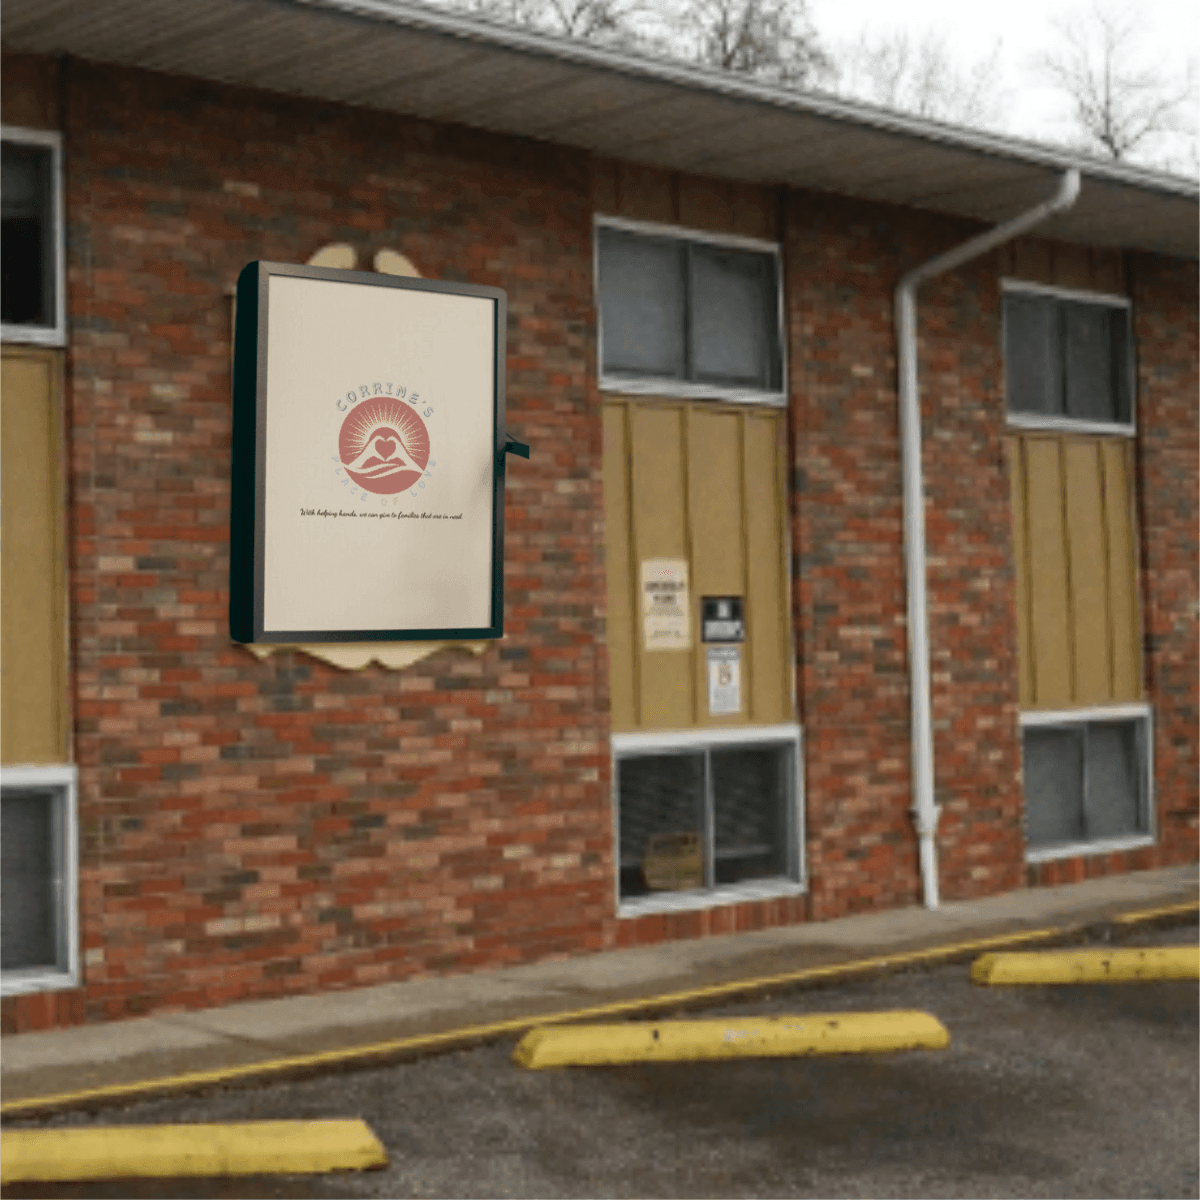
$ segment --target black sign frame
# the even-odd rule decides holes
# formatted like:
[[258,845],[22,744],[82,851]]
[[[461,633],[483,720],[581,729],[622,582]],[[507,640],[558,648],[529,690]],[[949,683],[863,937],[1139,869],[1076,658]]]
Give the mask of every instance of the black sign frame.
[[[506,436],[506,371],[507,296],[503,288],[257,260],[244,267],[238,278],[233,363],[233,415],[230,519],[230,567],[229,622],[231,640],[241,643],[307,643],[386,642],[498,639],[504,637],[503,598],[504,482],[507,452],[528,455],[528,448]],[[475,297],[490,300],[494,307],[492,539],[489,624],[477,627],[350,629],[267,629],[264,621],[267,412],[267,340],[270,279],[281,276]]]

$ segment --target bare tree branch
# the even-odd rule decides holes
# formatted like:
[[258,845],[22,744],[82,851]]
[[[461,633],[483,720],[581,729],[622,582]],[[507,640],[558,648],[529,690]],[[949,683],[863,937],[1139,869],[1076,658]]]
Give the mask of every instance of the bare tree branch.
[[1149,65],[1139,53],[1144,20],[1133,10],[1095,3],[1089,10],[1078,10],[1053,22],[1059,45],[1034,59],[1033,71],[1064,94],[1070,103],[1074,132],[1083,149],[1098,150],[1115,160],[1152,156],[1163,135],[1180,135],[1192,143],[1191,158],[1195,159],[1196,126],[1195,121],[1196,69],[1194,59],[1177,77],[1157,64]]
[[979,127],[1001,127],[1008,99],[1002,78],[999,42],[983,60],[955,65],[944,37],[930,29],[917,41],[901,28],[874,34],[864,33],[857,41],[844,47],[837,57],[837,92],[844,95],[933,119]]

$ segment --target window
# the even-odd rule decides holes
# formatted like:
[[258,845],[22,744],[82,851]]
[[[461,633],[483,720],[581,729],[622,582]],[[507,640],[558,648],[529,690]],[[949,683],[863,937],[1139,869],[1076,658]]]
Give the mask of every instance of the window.
[[1131,717],[1097,715],[1089,719],[1057,713],[1023,717],[1024,767],[1027,838],[1030,859],[1056,857],[1150,839],[1149,722],[1147,713]]
[[1003,302],[1006,397],[1009,418],[1020,424],[1115,426],[1127,429],[1133,425],[1132,353],[1128,303],[1115,298],[1088,297],[1085,293],[1057,294],[1033,289],[1008,287]]
[[5,768],[0,775],[0,966],[3,994],[74,986],[77,982],[75,773],[72,767]]
[[788,740],[764,740],[762,729],[721,738],[711,735],[617,735],[614,781],[617,794],[620,902],[638,908],[687,906],[709,902],[725,888],[738,897],[763,889],[775,893],[795,889],[799,874],[799,818],[795,802],[798,742],[792,729]]
[[0,236],[3,246],[0,294],[3,338],[7,341],[61,344],[63,337],[63,247],[59,180],[60,162],[60,137],[55,133],[5,128],[0,143]]
[[604,224],[597,233],[602,383],[612,389],[675,394],[783,398],[778,251],[764,243],[718,242]]

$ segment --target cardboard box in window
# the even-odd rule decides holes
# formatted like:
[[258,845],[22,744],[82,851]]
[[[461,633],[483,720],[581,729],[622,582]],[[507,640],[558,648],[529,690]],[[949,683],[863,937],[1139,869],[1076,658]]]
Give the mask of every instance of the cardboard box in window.
[[653,891],[684,890],[703,887],[703,853],[699,834],[695,832],[653,834],[647,840],[642,863],[642,871],[648,888]]

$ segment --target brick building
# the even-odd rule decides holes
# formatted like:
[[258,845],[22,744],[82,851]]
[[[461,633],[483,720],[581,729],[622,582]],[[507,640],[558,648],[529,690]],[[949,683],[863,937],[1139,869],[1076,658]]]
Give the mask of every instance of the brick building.
[[[438,974],[998,892],[1197,858],[1197,185],[1192,181],[686,67],[647,61],[403,4],[6,0],[4,39],[3,657],[3,1027],[6,1032]],[[333,265],[497,286],[507,291],[507,425],[533,454],[507,470],[502,641],[288,647],[234,644],[228,626],[232,302],[237,273],[249,260]],[[915,286],[916,339],[907,343],[896,290],[909,271],[1058,195],[1059,209]],[[904,346],[916,352],[920,442],[902,440]]]

